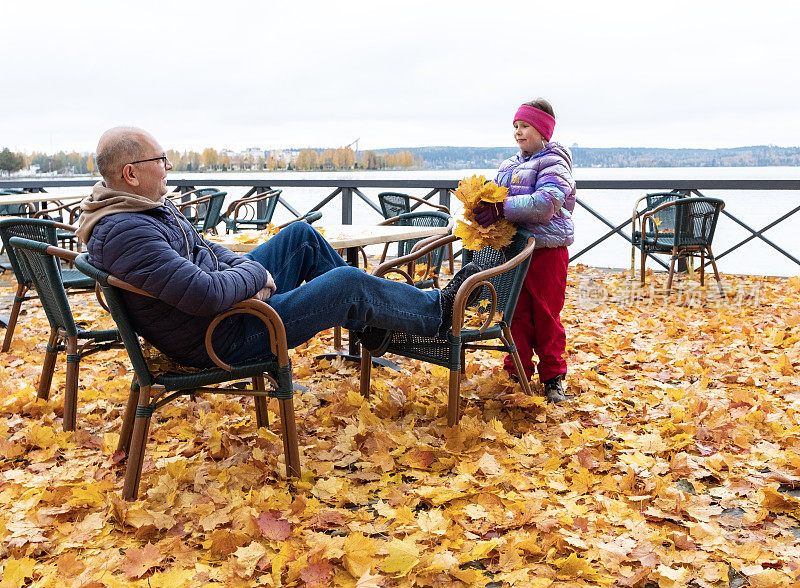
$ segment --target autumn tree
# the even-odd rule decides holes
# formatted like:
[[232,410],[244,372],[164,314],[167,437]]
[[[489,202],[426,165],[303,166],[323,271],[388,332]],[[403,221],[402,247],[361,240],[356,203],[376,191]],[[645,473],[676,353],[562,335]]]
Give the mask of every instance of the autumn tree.
[[211,148],[207,148],[202,151],[201,157],[201,163],[204,167],[214,169],[220,164],[219,159],[219,154],[215,149]]
[[17,153],[11,152],[8,148],[4,148],[0,153],[0,169],[9,172],[19,171],[24,165],[25,161],[23,156]]

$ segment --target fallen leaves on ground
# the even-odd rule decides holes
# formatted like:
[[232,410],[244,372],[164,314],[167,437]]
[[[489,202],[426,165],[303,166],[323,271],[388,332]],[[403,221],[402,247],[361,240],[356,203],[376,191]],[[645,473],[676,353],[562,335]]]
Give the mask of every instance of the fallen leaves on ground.
[[[570,270],[567,304],[562,315],[568,334],[569,389],[577,398],[562,405],[547,405],[540,396],[528,397],[503,374],[501,354],[485,350],[469,353],[462,388],[464,414],[457,427],[446,427],[447,370],[396,356],[402,372],[375,367],[370,399],[359,396],[357,364],[313,359],[331,348],[332,333],[325,333],[293,351],[294,380],[309,389],[295,396],[304,473],[302,479],[284,480],[282,445],[272,412],[269,428],[256,429],[252,401],[207,395],[167,405],[154,414],[137,503],[119,499],[126,461],[115,451],[132,372],[123,351],[102,352],[82,360],[77,432],[62,432],[64,358],[60,356],[50,401],[35,400],[48,326],[38,302],[28,301],[10,351],[0,357],[0,546],[1,586],[440,586],[705,586],[791,586],[800,581],[800,279],[726,277],[726,298],[685,278],[669,296],[660,291],[664,276],[652,274],[643,290],[623,276],[579,266]],[[87,295],[75,307],[84,317],[105,320]]]

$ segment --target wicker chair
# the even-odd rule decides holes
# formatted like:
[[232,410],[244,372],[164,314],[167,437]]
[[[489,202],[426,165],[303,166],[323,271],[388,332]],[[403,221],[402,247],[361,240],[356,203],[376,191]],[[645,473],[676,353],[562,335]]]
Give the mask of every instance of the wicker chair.
[[[448,215],[450,214],[449,207],[442,205],[438,205],[425,199],[403,193],[391,192],[383,192],[378,194],[379,201],[384,219],[388,219],[412,212],[420,206],[424,204]],[[451,274],[454,270],[454,254],[452,244],[448,245],[448,255],[449,267]],[[412,207],[412,201],[416,203]],[[387,250],[384,250],[385,257]]]
[[61,278],[60,259],[73,260],[78,255],[74,252],[59,248],[47,243],[13,236],[9,241],[9,250],[15,253],[17,261],[31,278],[49,322],[51,330],[38,389],[38,397],[46,400],[49,396],[56,359],[59,351],[66,351],[66,380],[64,400],[63,427],[65,431],[75,430],[76,424],[79,365],[82,358],[97,352],[121,346],[121,340],[117,330],[88,330],[76,325]]
[[[232,232],[237,233],[240,228],[263,229],[271,222],[282,191],[269,189],[265,191],[244,197],[231,203],[223,216],[223,220],[226,227],[226,233]],[[265,208],[260,217],[258,207],[262,202]]]
[[[512,355],[518,373],[523,373],[521,361],[513,340],[510,328],[516,305],[535,245],[534,237],[529,231],[519,229],[508,247],[500,251],[487,247],[475,252],[466,252],[466,262],[473,261],[481,265],[485,269],[467,279],[458,290],[455,301],[451,328],[445,337],[426,337],[404,332],[394,332],[387,352],[424,361],[449,368],[448,426],[456,425],[460,417],[460,380],[465,358],[465,350],[476,349],[493,349],[505,351]],[[429,243],[412,254],[381,264],[373,273],[379,277],[393,272],[401,274],[411,284],[413,278],[400,267],[458,239],[452,234]],[[471,291],[483,285],[482,298],[490,300],[491,304],[487,317],[480,328],[463,328],[465,303]],[[369,396],[371,368],[372,364],[370,354],[362,346],[361,373],[361,394]],[[482,341],[498,339],[502,341],[500,345],[483,345]],[[529,383],[523,378],[521,385],[526,393],[531,394]],[[492,319],[498,310],[503,314],[495,323]]]
[[227,192],[223,191],[217,191],[186,202],[173,203],[193,225],[196,230],[201,233],[210,232],[216,234],[216,227],[221,221],[221,212]]
[[[647,230],[643,227],[642,216],[652,211],[663,204],[687,197],[686,191],[678,190],[666,192],[649,193],[638,199],[634,205],[632,216],[632,222],[631,279],[633,279],[635,270],[636,250],[641,250],[642,232],[644,231],[647,237],[652,237],[652,230]],[[662,211],[653,221],[660,226],[662,231],[674,231],[675,225],[674,209],[670,208]],[[644,200],[646,206],[640,211],[639,207]],[[658,252],[669,253],[669,249]]]
[[[647,255],[651,253],[666,253],[671,254],[669,273],[667,285],[667,293],[671,290],[676,260],[700,256],[700,284],[704,285],[704,275],[705,257],[707,256],[713,268],[720,292],[724,294],[719,274],[711,248],[714,234],[719,215],[725,206],[723,201],[715,198],[700,197],[698,198],[682,198],[667,202],[643,214],[641,218],[643,238],[641,245],[641,284],[645,285],[645,265]],[[672,229],[665,225],[664,218],[672,219],[674,224]],[[654,219],[663,219],[659,223]]]
[[[378,225],[449,227],[452,231],[453,219],[449,214],[438,211],[405,213],[383,221]],[[445,254],[448,247],[444,246],[431,252],[426,276],[421,282],[414,284],[421,288],[433,286],[438,288],[438,275]],[[406,239],[398,242],[397,258],[402,257],[411,253],[414,248],[422,239]],[[380,264],[385,261],[390,243],[386,243],[380,259]]]
[[[215,317],[208,329],[205,339],[206,350],[214,363],[219,367],[192,371],[187,373],[180,369],[160,373],[148,365],[140,340],[131,323],[122,294],[122,289],[144,295],[148,294],[91,265],[85,253],[76,259],[75,266],[96,280],[102,289],[111,314],[117,325],[134,370],[134,379],[123,420],[118,449],[125,452],[128,458],[122,498],[133,501],[137,498],[140,478],[152,413],[180,396],[201,393],[217,393],[254,396],[257,427],[268,426],[267,397],[278,398],[287,475],[300,476],[300,462],[294,410],[291,368],[283,323],[275,311],[265,303],[251,299],[239,303]],[[211,345],[213,331],[220,322],[232,314],[251,314],[263,321],[269,329],[273,355],[260,361],[232,366],[220,360]],[[216,385],[247,379],[252,381],[252,390],[237,388],[221,388]],[[265,389],[267,380],[273,389]]]
[[[33,278],[19,262],[15,253],[9,246],[9,240],[13,237],[35,240],[55,246],[58,242],[57,238],[59,230],[70,231],[75,231],[76,227],[71,226],[44,219],[27,219],[16,218],[0,220],[0,237],[7,252],[17,283],[17,289],[11,311],[2,347],[3,352],[9,351],[16,323],[20,313],[22,303],[27,299],[26,295],[33,287]],[[92,290],[95,286],[95,281],[74,269],[61,269],[61,281],[66,289]]]

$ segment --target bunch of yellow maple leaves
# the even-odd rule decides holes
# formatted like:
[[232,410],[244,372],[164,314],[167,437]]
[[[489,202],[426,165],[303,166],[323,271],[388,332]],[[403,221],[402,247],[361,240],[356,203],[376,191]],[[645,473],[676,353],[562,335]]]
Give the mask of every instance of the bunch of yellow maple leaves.
[[500,249],[510,244],[516,230],[513,224],[503,218],[487,227],[480,226],[474,218],[474,209],[484,203],[500,203],[505,200],[508,190],[491,182],[487,182],[485,177],[474,175],[460,181],[458,187],[454,192],[456,196],[464,205],[464,218],[466,222],[459,220],[453,232],[462,242],[465,249],[476,251],[484,247],[489,246]]
[[[9,352],[0,355],[0,587],[38,586],[91,587],[295,586],[365,588],[507,586],[525,588],[600,586],[680,588],[745,586],[796,586],[800,580],[800,278],[726,277],[726,298],[689,280],[678,281],[669,297],[661,291],[664,275],[647,276],[656,290],[633,289],[625,274],[571,267],[563,317],[568,333],[569,388],[578,397],[561,405],[547,405],[541,396],[528,397],[503,374],[501,354],[486,349],[468,353],[462,385],[464,413],[458,427],[446,427],[448,369],[397,357],[401,372],[375,367],[370,398],[359,395],[357,364],[314,359],[332,347],[330,331],[293,350],[293,379],[308,389],[295,397],[304,476],[296,481],[283,478],[283,450],[272,411],[269,428],[256,429],[252,402],[235,397],[205,396],[168,405],[154,414],[137,503],[119,499],[125,461],[115,452],[131,373],[124,351],[110,350],[82,359],[77,432],[61,431],[65,366],[61,357],[49,402],[35,399],[49,325],[40,307],[29,301]],[[85,321],[108,321],[87,294],[74,306]]]

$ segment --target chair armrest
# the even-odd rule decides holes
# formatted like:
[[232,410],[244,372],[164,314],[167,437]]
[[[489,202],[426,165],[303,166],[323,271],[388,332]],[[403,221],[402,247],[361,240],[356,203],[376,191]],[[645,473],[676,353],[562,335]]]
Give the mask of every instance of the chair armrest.
[[[677,205],[680,201],[677,200],[665,203],[651,210],[644,211],[639,218],[641,226],[642,238],[641,236],[642,244],[644,241],[645,224],[652,218],[652,216],[656,213],[668,207]],[[655,229],[654,240],[657,241],[659,232],[657,223],[651,222]]]
[[[381,264],[373,271],[373,275],[381,277],[390,271],[394,271],[403,274],[402,270],[398,270],[396,266],[409,265],[418,259],[429,254],[429,253],[438,248],[458,240],[455,235],[446,235],[435,238],[425,238],[426,244],[418,249],[414,248],[411,253],[388,261]],[[414,283],[412,278],[411,283]],[[407,279],[410,277],[406,275]]]
[[70,214],[71,221],[73,217],[72,215],[73,211],[71,207],[79,206],[80,202],[70,202],[72,203],[60,204],[57,206],[44,209],[37,211],[33,214],[33,218],[46,218],[52,213],[61,210],[67,210]]
[[519,253],[501,265],[476,273],[465,280],[457,291],[453,308],[453,315],[452,334],[456,335],[460,334],[467,299],[470,293],[479,286],[487,285],[492,293],[492,304],[487,318],[480,330],[485,331],[496,311],[497,302],[495,289],[487,279],[503,273],[515,267],[527,259],[533,252],[535,248],[535,238],[531,235],[526,245]]
[[238,303],[215,317],[207,329],[205,337],[205,347],[210,358],[217,366],[227,371],[232,371],[233,367],[221,360],[214,351],[212,344],[212,337],[214,331],[221,321],[235,314],[250,314],[260,319],[266,325],[269,332],[271,349],[272,353],[277,356],[279,365],[283,367],[290,365],[284,325],[278,313],[270,306],[264,302],[252,298]]
[[216,194],[208,194],[210,195],[202,196],[191,201],[183,202],[173,203],[181,212],[183,208],[199,204],[203,204],[209,201]]
[[410,199],[418,202],[432,207],[437,210],[450,214],[450,210],[447,206],[435,204],[425,199],[411,195],[405,195]]
[[271,189],[266,191],[254,194],[253,196],[244,197],[233,202],[229,205],[224,216],[231,219],[236,219],[238,216],[238,211],[240,208],[277,195],[280,195],[281,190]]

